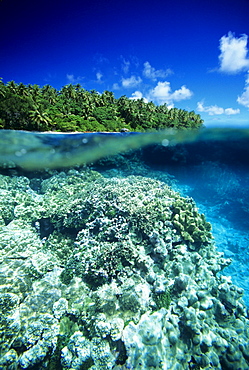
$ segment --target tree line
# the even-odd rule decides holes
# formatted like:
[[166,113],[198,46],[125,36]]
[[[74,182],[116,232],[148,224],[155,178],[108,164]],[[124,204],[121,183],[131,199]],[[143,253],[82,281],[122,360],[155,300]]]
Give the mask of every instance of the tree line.
[[104,131],[112,132],[129,131],[137,131],[142,132],[150,130],[155,130],[167,128],[186,129],[198,128],[202,126],[203,122],[200,116],[193,111],[188,112],[186,110],[174,108],[168,108],[167,104],[160,105],[156,105],[152,102],[146,102],[142,99],[134,100],[130,99],[124,95],[117,99],[114,96],[113,92],[105,91],[101,94],[95,90],[87,91],[79,84],[74,85],[70,84],[64,86],[59,90],[49,85],[41,87],[37,85],[26,85],[22,83],[17,84],[13,80],[5,84],[0,78],[0,129],[26,130],[29,131],[60,131],[64,132],[75,131],[87,132]]

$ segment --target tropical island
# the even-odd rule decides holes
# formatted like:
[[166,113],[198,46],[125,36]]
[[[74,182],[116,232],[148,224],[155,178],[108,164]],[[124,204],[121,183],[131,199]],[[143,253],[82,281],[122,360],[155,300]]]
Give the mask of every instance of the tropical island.
[[17,84],[13,80],[5,84],[0,78],[0,129],[23,130],[31,131],[78,132],[109,132],[132,131],[143,132],[151,130],[156,130],[168,128],[183,129],[195,129],[200,127],[204,124],[201,116],[193,111],[189,112],[185,110],[176,108],[170,108],[165,104],[157,106],[152,102],[145,102],[144,99],[131,99],[124,95],[116,99],[112,91],[105,91],[101,94],[95,90],[87,91],[80,84],[72,85],[74,84],[65,85],[59,90],[49,85],[41,87],[35,84],[26,85],[22,83]]

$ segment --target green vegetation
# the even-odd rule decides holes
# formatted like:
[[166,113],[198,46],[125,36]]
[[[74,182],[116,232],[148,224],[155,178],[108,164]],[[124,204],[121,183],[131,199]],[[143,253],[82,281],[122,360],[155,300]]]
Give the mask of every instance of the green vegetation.
[[153,296],[154,301],[155,301],[157,308],[158,309],[164,308],[168,309],[170,305],[171,299],[171,297],[170,290],[166,290],[165,292],[158,293],[154,293]]
[[189,112],[185,110],[174,108],[168,108],[166,104],[158,106],[151,102],[145,104],[144,99],[132,100],[125,96],[115,99],[113,93],[109,91],[105,91],[101,94],[94,90],[88,91],[82,88],[80,84],[63,86],[59,91],[48,84],[40,88],[38,85],[26,85],[12,81],[4,84],[0,78],[0,129],[6,129],[36,131],[60,131],[67,132],[71,131],[88,132],[100,131],[117,132],[124,130],[144,132],[142,131],[155,130],[167,128],[186,129],[198,128],[202,126],[203,122],[200,116],[193,111]]

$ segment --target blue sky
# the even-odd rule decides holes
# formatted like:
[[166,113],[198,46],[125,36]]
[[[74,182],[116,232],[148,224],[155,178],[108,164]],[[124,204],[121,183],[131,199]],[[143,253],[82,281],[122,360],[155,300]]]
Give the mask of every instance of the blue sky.
[[94,0],[74,0],[68,1],[0,0],[0,75],[5,83],[12,80],[18,83],[43,85],[49,84],[59,89],[64,85],[80,83],[87,90],[95,89],[100,92],[111,89],[117,98],[124,95],[134,99],[142,97],[157,104],[166,103],[170,106],[194,111],[201,114],[207,126],[244,126],[249,124],[249,20],[249,0],[243,0],[170,0],[150,1],[142,0],[110,0],[106,1]]

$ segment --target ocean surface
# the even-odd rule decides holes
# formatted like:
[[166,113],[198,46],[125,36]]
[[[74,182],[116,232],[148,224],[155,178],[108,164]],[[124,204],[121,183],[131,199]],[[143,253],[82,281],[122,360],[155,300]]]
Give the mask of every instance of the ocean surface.
[[[146,340],[141,339],[140,353],[144,351],[145,357],[136,362],[137,354],[134,354],[135,344],[131,341],[132,336],[140,322],[142,315],[155,314],[167,309],[166,304],[157,307],[159,311],[153,308],[153,302],[148,304],[148,309],[142,309],[141,314],[134,319],[134,323],[130,324],[134,315],[119,314],[115,320],[123,320],[121,334],[114,335],[112,331],[106,328],[106,335],[101,330],[107,321],[112,324],[114,320],[107,303],[103,304],[101,314],[105,317],[96,329],[96,319],[94,324],[88,324],[82,310],[78,312],[76,307],[67,309],[70,304],[70,294],[74,296],[76,290],[75,286],[83,281],[85,285],[82,289],[89,289],[89,296],[94,297],[94,291],[98,291],[99,299],[98,303],[101,307],[101,294],[109,288],[115,290],[115,296],[118,301],[114,305],[121,308],[120,297],[125,294],[118,289],[120,280],[124,284],[122,274],[114,273],[105,271],[105,258],[102,262],[104,265],[96,264],[94,271],[90,261],[81,262],[85,269],[92,269],[93,273],[88,276],[81,272],[77,274],[77,267],[72,268],[68,261],[73,258],[67,251],[65,246],[70,244],[74,237],[73,245],[78,248],[79,256],[83,245],[86,252],[90,237],[86,232],[86,225],[91,224],[94,236],[91,236],[92,246],[98,240],[102,243],[107,243],[105,248],[109,248],[110,243],[122,243],[122,233],[124,233],[124,241],[129,233],[127,227],[120,221],[115,224],[115,233],[121,235],[120,237],[110,235],[105,239],[96,239],[97,228],[95,220],[103,216],[101,227],[104,228],[103,223],[108,224],[105,217],[111,219],[117,211],[112,209],[104,210],[105,218],[102,213],[95,213],[94,219],[87,219],[84,224],[79,222],[75,215],[82,213],[77,197],[77,190],[80,197],[89,197],[88,205],[92,204],[97,195],[92,198],[92,194],[102,180],[102,190],[96,190],[96,194],[100,193],[104,188],[113,189],[117,194],[116,185],[124,192],[124,200],[128,199],[132,191],[132,184],[139,182],[139,189],[132,199],[135,204],[137,199],[143,197],[142,191],[146,192],[145,182],[147,181],[151,189],[146,196],[149,200],[154,191],[153,184],[165,184],[176,194],[180,194],[181,199],[185,199],[196,207],[198,214],[203,214],[207,223],[211,224],[212,248],[216,248],[217,254],[225,260],[231,259],[230,263],[225,263],[225,267],[214,273],[214,279],[225,279],[221,281],[243,289],[243,293],[238,300],[244,307],[243,322],[246,323],[249,304],[249,197],[248,191],[249,187],[249,129],[215,129],[203,129],[198,131],[177,133],[173,130],[149,133],[122,133],[118,134],[102,133],[89,134],[81,133],[66,134],[54,133],[36,133],[4,130],[0,131],[0,175],[1,207],[2,216],[0,226],[2,242],[0,269],[0,286],[2,294],[1,307],[5,305],[7,295],[13,295],[13,302],[6,304],[7,309],[2,308],[6,319],[1,318],[4,332],[9,325],[13,330],[7,335],[3,334],[1,341],[0,339],[1,351],[0,369],[53,369],[52,361],[57,362],[57,369],[96,369],[100,368],[107,369],[141,369],[145,368],[152,369],[196,369],[202,368],[209,369],[213,368],[220,369],[249,369],[249,353],[241,355],[234,366],[235,360],[224,359],[215,365],[214,354],[208,357],[209,349],[202,350],[201,361],[199,354],[192,354],[192,346],[188,347],[191,354],[188,367],[182,361],[182,365],[174,368],[175,364],[167,365],[167,355],[161,352],[156,356],[162,356],[161,365],[152,359],[148,362],[149,355],[148,350],[144,349]],[[60,279],[52,273],[64,274],[63,269],[70,275],[70,279],[66,276],[63,281],[67,290],[65,297],[56,285],[51,289],[51,294],[58,295],[57,300],[52,302],[53,310],[41,309],[41,315],[52,315],[54,311],[54,317],[61,325],[59,330],[63,331],[61,322],[67,323],[71,320],[70,332],[71,348],[67,339],[58,351],[58,339],[51,339],[48,345],[43,336],[45,328],[39,330],[35,323],[41,325],[41,320],[38,314],[35,301],[30,300],[26,306],[35,307],[28,313],[28,309],[22,306],[35,289],[39,290],[42,281],[54,281]],[[198,239],[192,238],[190,228],[187,225],[188,237],[184,239],[182,228],[176,228],[179,232],[179,238],[172,244],[181,245],[181,249],[188,248],[198,253],[201,248],[210,243],[202,238]],[[162,257],[157,257],[150,250],[149,255],[156,265],[160,261],[159,272],[160,278],[148,277],[145,272],[138,272],[144,278],[144,282],[138,281],[137,286],[144,284],[145,279],[149,285],[154,278],[157,282],[159,287],[162,278],[162,285],[167,286],[174,277],[164,281],[162,275],[167,273],[160,269]],[[35,267],[38,262],[34,260],[34,254],[39,253],[39,244],[43,253],[47,253],[46,246],[49,250],[50,266],[45,263],[35,271]],[[68,200],[72,195],[75,195],[70,204],[70,211],[65,211],[62,203],[56,198],[63,188],[68,190]],[[19,240],[24,251],[26,247],[25,239],[34,253],[32,259],[27,251],[22,256],[22,251],[18,249],[15,243],[7,233],[9,229],[12,234],[17,233],[15,239]],[[98,355],[94,354],[100,344],[95,344],[101,340],[101,346],[108,345],[107,352],[111,354],[108,361],[102,360],[103,354]],[[239,321],[239,314],[235,313],[237,309],[235,303],[226,303],[226,299],[220,298],[220,301],[231,315],[235,315]],[[124,261],[116,252],[108,251],[113,254],[113,259],[117,258],[119,264],[123,264],[122,269],[128,269],[137,262]],[[53,255],[52,247],[56,249],[56,242],[61,243],[64,237],[63,246],[61,254],[65,253],[66,259]],[[49,201],[56,199],[53,207],[58,211],[44,210],[44,196]],[[82,348],[89,349],[89,355],[76,353],[75,347],[79,346],[80,340],[82,340]],[[177,300],[180,296],[176,288],[177,283],[173,283],[172,301],[177,305]],[[26,263],[33,272],[28,284],[25,277],[27,273],[26,266],[24,270],[20,267]],[[161,233],[157,229],[148,236],[152,244],[157,245],[153,240]],[[79,185],[79,178],[84,180],[84,188],[89,187],[88,193],[81,192]],[[31,247],[33,238],[29,236],[32,232],[37,234],[39,238],[34,242],[35,246]],[[155,217],[153,213],[146,214],[140,217],[146,217],[150,223],[150,217]],[[185,320],[173,306],[172,310],[179,315],[181,323]],[[211,291],[213,300],[220,297],[218,293],[213,293]],[[162,204],[158,204],[158,212],[164,212]],[[149,299],[143,285],[144,300]],[[14,275],[16,280],[20,279],[23,283],[18,283],[11,280]],[[219,326],[224,327],[217,318],[217,313],[213,315],[217,320]],[[11,245],[13,245],[12,251],[17,248],[16,255],[11,253]],[[146,243],[140,234],[140,244]],[[126,279],[133,279],[127,271]],[[89,334],[93,325],[95,334]],[[39,333],[37,337],[33,334],[36,329]],[[137,287],[133,284],[131,289],[135,291]],[[116,355],[115,360],[111,357],[115,351]],[[70,286],[76,278],[77,284]],[[20,258],[20,264],[13,264]],[[75,339],[76,332],[81,339]],[[35,262],[28,264],[29,258]],[[213,308],[205,308],[210,313]],[[183,270],[180,274],[189,275]],[[184,210],[187,220],[188,211]],[[89,306],[94,305],[98,304],[94,301]],[[76,294],[74,299],[80,301]],[[46,300],[50,300],[48,292]],[[78,190],[73,189],[74,183]],[[196,221],[195,228],[200,224]],[[237,346],[234,352],[238,354]],[[34,339],[28,340],[29,335]],[[9,313],[13,309],[13,316]],[[114,342],[118,343],[114,349]],[[57,355],[56,360],[54,355],[55,351]],[[76,262],[78,256],[74,255]],[[202,259],[208,258],[206,254]],[[205,364],[204,357],[208,359]],[[102,230],[99,225],[97,230]],[[40,260],[44,257],[41,253]],[[150,298],[152,293],[147,293]],[[60,302],[61,312],[58,307]],[[89,307],[86,312],[91,312]],[[96,180],[96,188],[93,187]],[[82,203],[86,207],[83,198]],[[99,271],[95,271],[98,265]],[[195,288],[191,287],[191,293]],[[15,318],[19,315],[19,321]],[[28,289],[23,286],[29,285]],[[129,312],[133,310],[126,308]],[[110,195],[106,194],[106,199]],[[62,213],[64,218],[60,218]],[[23,226],[23,236],[21,235]],[[177,214],[176,210],[172,212]],[[27,314],[23,314],[24,310]]]

